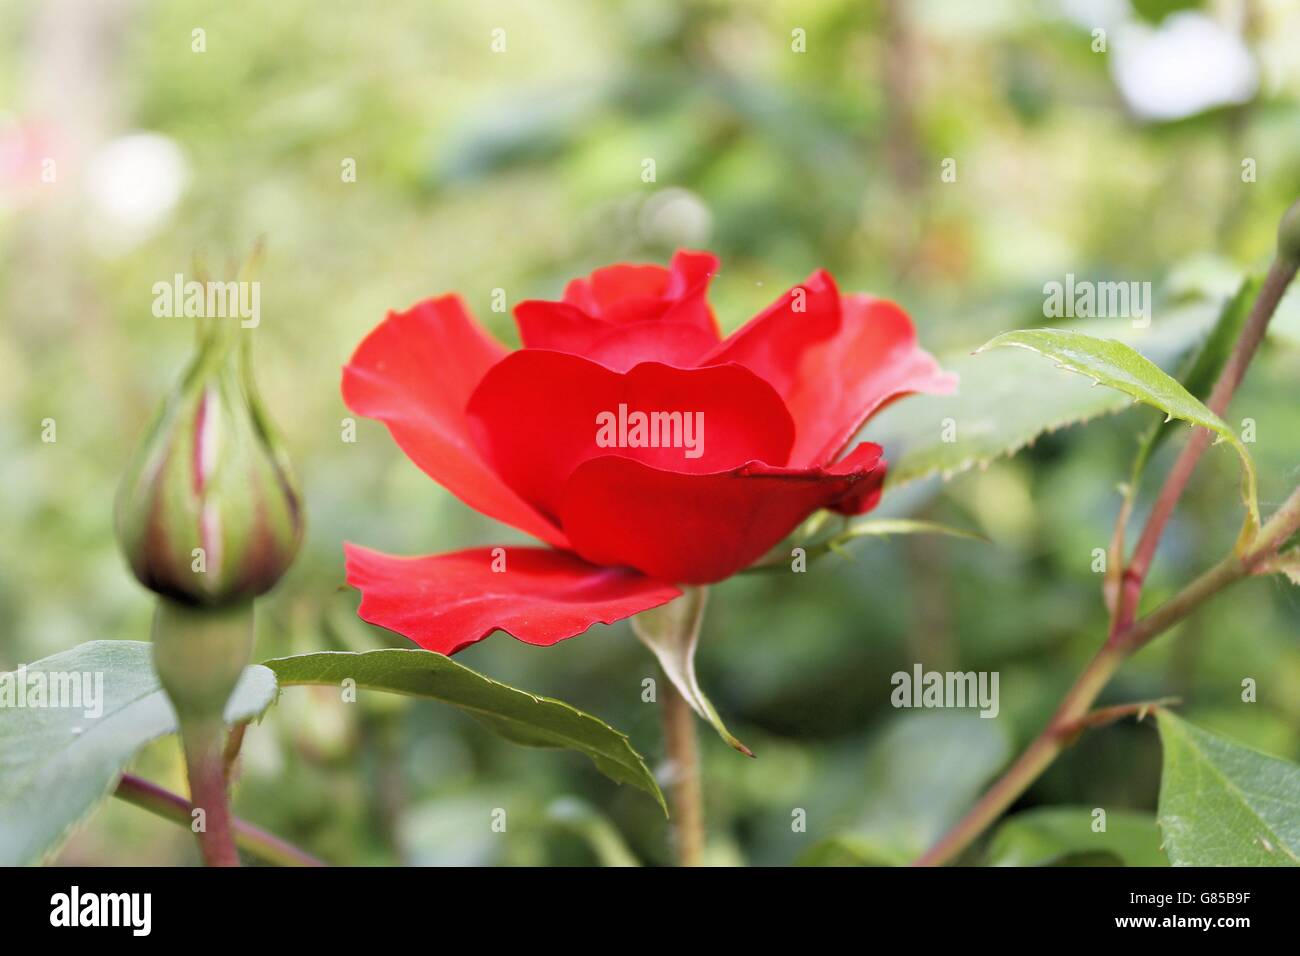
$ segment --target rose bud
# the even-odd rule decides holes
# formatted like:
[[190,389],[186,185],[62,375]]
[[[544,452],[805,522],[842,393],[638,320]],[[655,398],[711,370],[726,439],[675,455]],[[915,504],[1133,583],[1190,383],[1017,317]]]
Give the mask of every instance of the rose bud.
[[186,604],[214,607],[245,603],[272,588],[293,560],[302,538],[303,522],[296,480],[257,394],[252,374],[249,341],[240,342],[239,324],[217,318],[201,331],[196,355],[181,382],[165,402],[127,472],[117,498],[115,520],[118,538],[134,574],[144,586],[167,598]]

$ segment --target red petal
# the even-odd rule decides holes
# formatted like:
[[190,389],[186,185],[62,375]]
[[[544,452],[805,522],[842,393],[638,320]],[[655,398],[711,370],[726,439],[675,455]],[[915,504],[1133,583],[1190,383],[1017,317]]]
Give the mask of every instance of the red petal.
[[[551,349],[595,358],[603,363],[614,358],[622,371],[639,360],[685,365],[693,363],[719,341],[718,329],[707,301],[708,284],[718,268],[718,260],[709,253],[676,252],[668,269],[657,265],[617,265],[598,270],[588,277],[568,283],[563,302],[529,300],[518,304],[514,313],[525,348]],[[646,323],[657,326],[682,325],[692,331],[663,329],[663,335],[673,337],[667,344],[658,342],[654,333],[638,333],[634,344],[616,345],[620,329]],[[604,341],[601,359],[592,353],[599,343]]]
[[674,321],[643,321],[620,326],[594,342],[581,355],[615,371],[626,371],[643,362],[657,362],[679,368],[693,368],[717,346],[717,338],[695,325]]
[[715,340],[719,337],[716,325],[706,300],[709,283],[720,267],[717,258],[709,253],[677,251],[668,268],[655,265],[616,265],[596,270],[587,278],[574,280],[565,288],[564,301],[581,309],[589,315],[617,324],[658,319],[689,322],[711,333]]
[[487,466],[468,434],[464,408],[472,392],[489,368],[506,355],[505,349],[489,337],[469,316],[457,296],[423,301],[405,313],[393,312],[363,340],[344,370],[342,388],[344,402],[354,413],[382,421],[403,451],[419,467],[471,507],[555,545],[567,546],[563,533],[516,494]]
[[585,357],[616,371],[625,371],[642,362],[654,361],[682,368],[695,367],[701,359],[717,347],[717,337],[688,322],[649,320],[619,325],[593,318],[570,304],[531,300],[520,303],[514,312],[525,348],[556,351]]
[[563,525],[576,550],[586,559],[600,564],[629,565],[659,579],[689,584],[711,583],[726,578],[753,563],[786,536],[811,512],[824,506],[856,514],[869,509],[878,501],[885,470],[879,446],[863,442],[844,460],[831,467],[800,470],[750,463],[723,473],[689,475],[666,472],[635,461],[610,456],[594,459],[580,466],[566,485],[562,511]]
[[523,350],[510,355],[490,370],[470,399],[467,411],[473,436],[489,462],[518,493],[548,515],[558,514],[565,482],[583,461],[612,453],[597,443],[599,415],[618,415],[622,404],[628,413],[677,412],[703,418],[699,457],[687,457],[685,447],[617,447],[615,454],[673,472],[695,474],[724,471],[754,460],[784,465],[795,436],[791,418],[771,386],[740,366],[725,365],[699,369],[679,369],[656,363],[644,363],[620,374],[584,358],[545,350]]
[[575,306],[587,314],[614,323],[642,321],[659,317],[665,307],[663,299],[669,283],[669,270],[661,266],[618,264],[596,270],[588,278],[572,280],[566,287],[563,301]]
[[833,460],[853,438],[871,415],[893,400],[915,392],[950,394],[957,388],[957,376],[943,371],[936,360],[918,345],[914,326],[906,313],[894,303],[864,295],[851,295],[841,298],[843,323],[836,337],[808,348],[801,362],[801,372],[793,387],[782,394],[797,424],[796,448],[791,457],[791,465],[810,466]]
[[714,352],[701,361],[702,365],[732,362],[745,366],[775,387],[778,393],[784,395],[796,384],[801,373],[800,360],[804,352],[813,344],[832,338],[840,328],[839,294],[833,279],[825,270],[817,270],[802,285],[794,287],[722,342]]
[[[668,602],[681,595],[680,589],[648,578],[628,569],[595,567],[568,553],[538,547],[480,548],[441,555],[401,558],[345,543],[347,582],[361,591],[360,618],[406,636],[425,649],[450,655],[500,629],[528,644],[547,646],[582,633],[596,623],[608,624]],[[491,570],[497,557],[504,561],[504,571]]]
[[566,303],[540,300],[527,300],[518,304],[513,312],[524,348],[545,349],[582,355],[587,353],[596,342],[616,330],[612,324],[588,314],[577,307]]
[[883,486],[887,471],[887,462],[880,457],[882,450],[880,446],[870,442],[861,442],[845,458],[823,469],[830,475],[852,475],[865,470],[869,473],[868,480],[859,482],[848,493],[827,505],[828,509],[847,516],[853,516],[867,513],[877,506],[883,494]]
[[789,461],[791,466],[810,467],[832,461],[852,439],[870,415],[894,399],[913,392],[950,393],[956,388],[956,377],[943,372],[933,357],[918,346],[914,326],[905,312],[894,303],[862,295],[835,296],[832,304],[833,283],[828,275],[817,273],[804,285],[809,289],[807,315],[801,316],[790,309],[791,292],[731,337],[706,361],[737,361],[773,384],[784,399],[796,423],[796,444]]

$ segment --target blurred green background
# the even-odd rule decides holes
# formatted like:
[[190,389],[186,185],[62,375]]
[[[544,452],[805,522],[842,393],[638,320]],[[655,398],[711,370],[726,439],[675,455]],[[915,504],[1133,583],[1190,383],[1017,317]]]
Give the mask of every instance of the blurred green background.
[[[523,539],[466,508],[409,463],[376,422],[360,421],[356,444],[341,441],[340,365],[387,310],[454,289],[503,341],[518,343],[510,316],[489,310],[493,288],[520,299],[558,296],[566,279],[615,260],[665,261],[677,246],[714,249],[724,263],[711,300],[729,331],[819,265],[833,270],[842,288],[892,297],[907,307],[933,352],[961,356],[999,330],[1043,324],[1043,285],[1068,274],[1153,282],[1164,301],[1224,295],[1240,270],[1267,262],[1279,213],[1300,193],[1300,7],[1290,2],[848,0],[401,2],[18,0],[0,13],[0,670],[97,638],[146,639],[152,604],[120,560],[111,530],[112,494],[145,424],[189,357],[190,322],[152,316],[152,287],[202,259],[219,268],[266,236],[257,360],[262,389],[305,485],[309,533],[291,574],[260,606],[258,656],[407,644],[355,619],[356,595],[342,587],[342,541],[413,555]],[[731,726],[760,756],[744,760],[701,726],[712,859],[763,865],[827,858],[827,839],[855,832],[859,859],[904,860],[923,846],[1036,731],[1104,634],[1106,620],[1091,549],[1107,544],[1142,411],[1047,435],[1013,460],[887,496],[885,508],[984,529],[993,544],[931,539],[860,542],[801,576],[748,576],[715,587],[699,659],[700,679]],[[651,801],[598,775],[581,756],[516,748],[438,704],[292,688],[247,737],[235,812],[337,863],[582,863],[619,859],[668,863],[667,825]],[[1243,583],[1127,665],[1104,701],[1182,695],[1188,718],[1283,758],[1300,756],[1300,592],[1277,580]],[[457,657],[491,676],[584,708],[625,731],[652,763],[662,756],[656,708],[641,701],[641,682],[657,669],[624,622],[542,650],[498,634]],[[1153,809],[1161,752],[1153,726],[1125,723],[1087,735],[1018,804]],[[1299,351],[1281,336],[1262,354],[1234,408],[1257,419],[1262,501],[1277,503],[1297,480]],[[1163,546],[1147,599],[1156,600],[1229,547],[1237,518],[1233,456],[1208,455]],[[198,858],[188,832],[114,802],[75,835],[58,858],[65,863],[179,863]],[[893,711],[889,676],[918,662],[930,669],[998,670],[1001,716]],[[135,770],[179,791],[184,776],[173,740],[144,751]],[[1242,677],[1259,681],[1259,703],[1240,702]],[[508,833],[491,832],[492,808],[508,810]],[[1150,474],[1164,469],[1183,438],[1167,443]],[[45,418],[56,420],[57,442],[40,441]],[[956,159],[956,182],[941,181],[943,159]]]

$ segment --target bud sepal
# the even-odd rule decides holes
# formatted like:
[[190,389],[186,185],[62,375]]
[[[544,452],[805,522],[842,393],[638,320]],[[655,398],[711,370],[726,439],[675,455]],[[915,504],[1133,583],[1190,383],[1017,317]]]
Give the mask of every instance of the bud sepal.
[[273,588],[292,561],[300,544],[303,528],[301,497],[289,463],[257,393],[251,370],[250,339],[233,323],[212,321],[201,327],[197,354],[180,383],[167,399],[126,474],[118,496],[114,520],[119,540],[135,576],[149,589],[180,603],[218,607],[243,603]]

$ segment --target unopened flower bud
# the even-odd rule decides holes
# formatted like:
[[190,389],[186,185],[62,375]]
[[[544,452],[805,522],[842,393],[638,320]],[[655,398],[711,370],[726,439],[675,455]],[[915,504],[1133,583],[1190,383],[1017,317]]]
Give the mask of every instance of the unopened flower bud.
[[273,587],[291,563],[300,543],[303,527],[299,493],[288,462],[254,388],[248,339],[241,340],[238,324],[216,319],[204,330],[194,359],[179,385],[167,399],[126,474],[118,496],[115,519],[118,538],[134,574],[148,588],[168,598],[191,605],[225,606],[248,601]]

